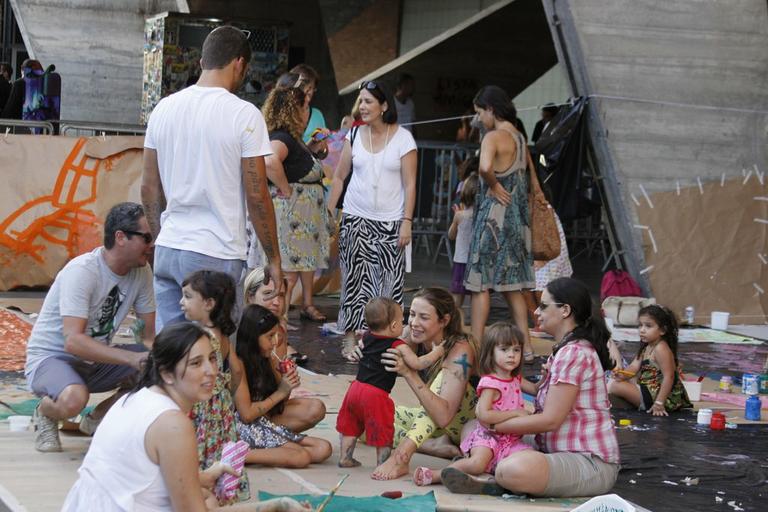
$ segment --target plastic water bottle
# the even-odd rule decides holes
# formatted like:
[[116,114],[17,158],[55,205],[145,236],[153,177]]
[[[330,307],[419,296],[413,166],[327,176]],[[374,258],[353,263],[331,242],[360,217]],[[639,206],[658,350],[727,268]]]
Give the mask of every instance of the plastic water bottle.
[[745,409],[745,419],[752,421],[760,421],[761,417],[761,401],[758,396],[753,394],[746,400]]
[[695,321],[695,310],[693,306],[688,306],[685,308],[684,315],[685,322],[689,325],[693,325]]

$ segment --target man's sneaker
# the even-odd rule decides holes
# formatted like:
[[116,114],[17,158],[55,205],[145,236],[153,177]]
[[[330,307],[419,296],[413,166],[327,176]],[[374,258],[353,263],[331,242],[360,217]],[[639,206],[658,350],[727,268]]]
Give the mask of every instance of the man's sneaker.
[[92,417],[91,414],[87,414],[82,416],[78,428],[80,432],[89,436],[93,436],[95,432],[101,421],[100,419],[98,420]]
[[40,414],[39,406],[34,410],[33,418],[34,428],[36,433],[35,438],[35,448],[41,452],[58,452],[62,451],[58,429],[58,421]]

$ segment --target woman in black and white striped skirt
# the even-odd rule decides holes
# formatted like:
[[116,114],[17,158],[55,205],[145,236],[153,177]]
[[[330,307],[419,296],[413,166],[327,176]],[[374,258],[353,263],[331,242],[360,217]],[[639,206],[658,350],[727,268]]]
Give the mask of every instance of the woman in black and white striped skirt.
[[328,206],[333,213],[342,193],[345,180],[351,171],[352,175],[344,198],[342,222],[339,234],[339,250],[342,279],[341,303],[338,324],[346,333],[342,353],[346,358],[354,349],[354,331],[365,327],[364,308],[369,300],[378,296],[389,297],[401,304],[403,299],[405,260],[405,248],[411,241],[412,222],[416,196],[417,155],[415,142],[410,132],[399,126],[393,97],[381,82],[367,81],[360,85],[360,115],[366,125],[349,134],[334,176]]

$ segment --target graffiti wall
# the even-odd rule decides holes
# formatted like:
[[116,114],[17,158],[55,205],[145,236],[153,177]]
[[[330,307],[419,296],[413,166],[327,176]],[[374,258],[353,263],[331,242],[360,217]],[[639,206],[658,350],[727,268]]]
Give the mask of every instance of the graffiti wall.
[[141,164],[143,137],[126,136],[81,138],[33,135],[7,135],[0,140],[0,164],[5,182],[0,203],[0,290],[48,285],[68,260],[102,244],[103,219],[110,208],[120,201],[140,201]]

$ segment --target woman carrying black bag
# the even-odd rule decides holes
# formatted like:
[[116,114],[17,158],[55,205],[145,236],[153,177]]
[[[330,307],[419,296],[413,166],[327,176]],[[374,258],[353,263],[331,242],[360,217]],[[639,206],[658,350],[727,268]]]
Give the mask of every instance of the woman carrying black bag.
[[354,332],[365,327],[364,308],[369,300],[378,296],[390,297],[402,305],[405,267],[405,248],[410,242],[416,195],[417,154],[415,141],[410,133],[397,124],[397,115],[392,95],[380,82],[368,81],[360,85],[360,116],[366,124],[358,129],[353,143],[346,143],[333,178],[328,207],[331,212],[335,211],[346,178],[352,171],[352,177],[344,198],[344,210],[339,236],[339,249],[342,279],[341,301],[338,324],[345,332],[345,341],[342,353],[346,358],[355,348]]

